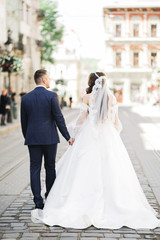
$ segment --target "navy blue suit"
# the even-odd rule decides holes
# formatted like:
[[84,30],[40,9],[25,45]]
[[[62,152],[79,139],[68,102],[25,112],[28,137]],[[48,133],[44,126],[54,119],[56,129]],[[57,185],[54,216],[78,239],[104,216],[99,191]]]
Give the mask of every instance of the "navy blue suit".
[[22,97],[21,108],[21,122],[22,132],[25,139],[25,145],[28,145],[30,157],[30,164],[31,188],[34,196],[34,200],[35,204],[42,204],[43,200],[41,196],[41,192],[40,173],[42,161],[42,157],[44,156],[44,161],[46,173],[46,198],[54,182],[56,176],[55,167],[55,160],[57,148],[57,143],[59,143],[59,138],[57,130],[57,126],[63,136],[67,141],[71,138],[66,127],[65,121],[61,112],[58,100],[57,94],[48,90],[42,86],[38,86],[32,91]]

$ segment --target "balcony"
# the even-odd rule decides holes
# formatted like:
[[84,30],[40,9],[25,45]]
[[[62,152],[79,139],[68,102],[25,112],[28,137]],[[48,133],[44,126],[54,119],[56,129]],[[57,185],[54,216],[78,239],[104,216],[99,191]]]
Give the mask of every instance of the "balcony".
[[134,37],[130,37],[126,36],[116,37],[110,34],[106,34],[105,37],[105,41],[108,42],[112,42],[110,41],[117,43],[123,43],[121,42],[130,43],[132,42],[137,43],[154,43],[159,44],[159,38],[160,38],[159,36],[155,37],[145,36]]

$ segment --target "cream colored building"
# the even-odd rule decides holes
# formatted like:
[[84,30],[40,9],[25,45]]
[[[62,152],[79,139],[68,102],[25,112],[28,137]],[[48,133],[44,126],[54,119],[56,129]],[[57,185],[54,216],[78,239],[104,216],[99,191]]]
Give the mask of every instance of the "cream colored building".
[[55,63],[53,64],[48,63],[45,67],[50,72],[51,82],[51,87],[52,89],[57,88],[59,96],[61,97],[65,97],[65,99],[68,103],[69,96],[73,98],[73,102],[75,103],[79,101],[80,95],[81,71],[81,67],[80,46],[80,42],[77,34],[74,30],[70,29],[64,32],[64,35],[61,42],[58,46],[57,50],[53,53],[53,58],[55,59]]
[[[33,75],[36,70],[40,68],[40,50],[41,40],[40,36],[39,15],[39,0],[16,0],[12,1],[8,0],[0,0],[0,15],[1,21],[0,36],[0,45],[3,50],[0,54],[4,54],[4,44],[7,40],[7,32],[9,28],[11,31],[11,37],[13,41],[13,54],[22,58],[23,60],[23,66],[24,70],[20,73],[11,73],[11,85],[17,93],[20,93],[21,88],[25,88],[27,92],[33,88],[34,84]],[[0,88],[7,87],[8,83],[7,75],[4,73],[0,73]]]
[[141,101],[145,102],[149,100],[149,92],[151,87],[156,81],[156,75],[158,70],[160,70],[160,1],[126,1],[107,1],[104,6],[103,10],[105,31],[106,33],[105,37],[106,49],[106,58],[104,64],[104,69],[108,74],[112,82],[111,86],[114,90],[118,100],[127,103],[131,101]]

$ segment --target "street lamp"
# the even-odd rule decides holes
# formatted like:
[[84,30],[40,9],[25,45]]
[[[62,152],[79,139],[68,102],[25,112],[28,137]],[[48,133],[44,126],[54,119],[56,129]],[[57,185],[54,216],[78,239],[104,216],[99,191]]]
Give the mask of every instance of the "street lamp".
[[11,36],[11,31],[12,30],[8,29],[8,39],[7,40],[4,44],[6,48],[6,51],[9,53],[11,53],[13,48],[13,42]]
[[[8,38],[6,42],[4,44],[7,52],[9,55],[12,51],[13,47],[13,42],[11,36],[11,31],[12,30],[8,29]],[[9,70],[8,73],[8,78],[9,82],[8,86],[9,92],[10,94],[11,88],[11,81],[10,76],[11,72]]]
[[[8,89],[10,97],[10,111],[8,111],[8,122],[12,123],[13,121],[13,111],[11,91],[11,72],[12,71],[8,70]],[[12,30],[8,29],[8,38],[6,42],[4,43],[6,50],[6,51],[9,55],[12,51],[13,47],[13,42],[11,36],[11,31]]]

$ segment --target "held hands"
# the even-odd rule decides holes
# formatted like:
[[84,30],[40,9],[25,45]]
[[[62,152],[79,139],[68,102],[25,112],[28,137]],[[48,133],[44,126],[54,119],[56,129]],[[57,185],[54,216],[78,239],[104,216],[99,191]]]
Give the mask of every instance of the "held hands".
[[70,138],[68,142],[70,143],[68,144],[72,146],[75,140],[75,138]]

